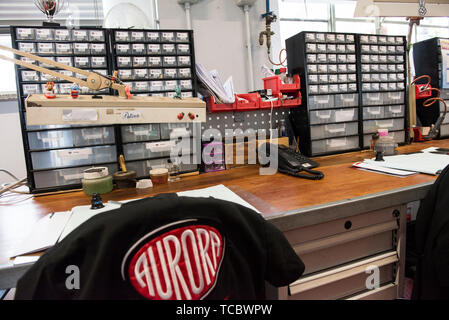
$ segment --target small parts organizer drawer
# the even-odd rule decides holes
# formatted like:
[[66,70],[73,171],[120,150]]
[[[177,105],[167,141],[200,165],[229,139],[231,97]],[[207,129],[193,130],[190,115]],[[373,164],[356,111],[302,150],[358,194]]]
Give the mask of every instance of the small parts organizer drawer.
[[311,126],[310,131],[311,129],[311,139],[316,140],[335,137],[339,137],[357,135],[358,133],[358,122],[351,122],[349,123],[343,123],[331,124]]
[[135,160],[155,158],[166,157],[170,157],[171,153],[178,150],[183,151],[188,153],[192,153],[193,149],[192,144],[192,139],[182,141],[171,140],[151,142],[135,143],[123,144],[123,149],[124,155],[126,160]]
[[376,265],[379,269],[380,281],[381,285],[395,281],[396,275],[396,265],[399,261],[398,254],[397,235],[399,231],[400,207],[389,208],[303,227],[284,232],[284,234],[305,265],[305,271],[302,277],[290,285],[290,299],[339,299],[355,294],[366,289],[365,282],[367,275],[365,271],[367,266]]
[[405,105],[393,105],[391,106],[380,106],[364,107],[363,110],[363,119],[367,120],[374,119],[392,118],[403,117],[405,116]]
[[[58,170],[38,171],[33,173],[35,181],[36,188],[50,188],[55,186],[55,185],[59,186],[76,185],[81,184],[81,180],[83,177],[83,171],[91,167],[87,166],[86,167],[82,167],[62,169]],[[108,168],[109,173],[113,173],[118,171],[118,164],[110,164],[108,165],[101,165]]]
[[380,105],[399,104],[403,104],[405,103],[404,98],[404,92],[387,92],[383,93],[380,92],[376,93],[363,93],[362,96],[362,104],[363,106],[374,105]]
[[368,120],[363,122],[363,133],[373,133],[377,131],[377,129],[388,129],[388,131],[397,131],[404,130],[404,119],[400,118],[398,119],[376,120]]
[[311,144],[312,151],[312,155],[317,155],[332,152],[346,151],[358,148],[359,146],[359,136],[353,136],[349,137],[335,138],[322,140],[312,141]]
[[55,148],[65,148],[104,144],[114,144],[115,142],[114,127],[101,127],[99,128],[67,129],[68,130],[54,130],[34,132],[28,132],[29,150],[35,150]]
[[[168,166],[170,158],[162,158],[160,159],[154,159],[137,161],[133,161],[127,162],[126,166],[127,166],[128,170],[132,170],[136,171],[137,178],[148,177],[151,169],[161,168],[165,168]],[[198,163],[196,155],[186,155],[181,157],[180,170],[181,173],[196,171],[198,170]]]
[[356,121],[358,120],[358,110],[354,108],[347,108],[345,109],[335,109],[323,110],[311,111],[309,112],[310,118],[310,124],[312,125],[316,124],[331,123],[343,122]]
[[359,105],[358,98],[358,94],[354,93],[348,94],[327,95],[323,95],[309,96],[308,99],[308,110],[324,109],[328,109],[338,107],[356,107]]
[[34,170],[56,168],[73,166],[94,165],[92,164],[115,162],[117,157],[115,144],[110,146],[102,146],[73,149],[66,149],[36,152],[31,152],[31,157]]

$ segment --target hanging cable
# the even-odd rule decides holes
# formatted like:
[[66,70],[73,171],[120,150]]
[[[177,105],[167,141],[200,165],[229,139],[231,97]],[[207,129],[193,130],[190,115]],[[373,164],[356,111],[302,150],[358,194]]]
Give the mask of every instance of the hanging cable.
[[281,66],[286,67],[286,65],[284,65],[284,64],[287,59],[287,55],[283,61],[282,58],[282,52],[285,51],[286,53],[286,49],[284,48],[280,50],[279,55],[279,63],[277,63],[273,62],[269,54],[268,55],[268,59],[272,65],[279,66]]

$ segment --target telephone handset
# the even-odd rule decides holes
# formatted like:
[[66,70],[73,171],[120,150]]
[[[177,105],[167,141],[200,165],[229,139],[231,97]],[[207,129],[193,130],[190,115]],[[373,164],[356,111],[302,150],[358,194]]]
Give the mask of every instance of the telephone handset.
[[[323,179],[324,175],[321,171],[310,170],[319,166],[319,164],[299,153],[283,145],[278,145],[278,171],[282,173],[288,174],[293,176],[313,180],[318,180]],[[266,143],[261,146],[261,148],[266,148],[267,157],[269,157],[270,151],[270,143]]]

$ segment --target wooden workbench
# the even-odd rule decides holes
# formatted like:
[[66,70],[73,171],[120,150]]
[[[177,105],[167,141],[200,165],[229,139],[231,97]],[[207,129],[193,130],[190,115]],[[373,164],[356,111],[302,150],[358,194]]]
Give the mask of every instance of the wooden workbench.
[[[271,176],[260,176],[258,166],[251,166],[224,171],[204,174],[184,178],[180,181],[144,190],[129,189],[117,190],[102,196],[104,202],[111,200],[122,200],[150,196],[160,193],[174,192],[202,188],[220,184],[225,185],[260,210],[265,217],[282,230],[300,255],[307,255],[309,251],[305,253],[300,243],[306,243],[310,248],[317,239],[300,239],[295,235],[298,230],[306,230],[322,225],[319,230],[336,229],[332,224],[349,219],[356,221],[358,217],[368,213],[373,217],[382,215],[381,211],[393,209],[400,211],[400,227],[394,230],[393,237],[398,241],[398,235],[402,234],[402,248],[396,243],[395,249],[403,268],[405,232],[404,234],[405,212],[404,206],[409,202],[422,199],[436,177],[422,174],[402,178],[358,170],[351,167],[352,163],[373,156],[368,150],[338,155],[314,158],[320,165],[320,169],[325,175],[324,180],[314,181],[297,178],[278,173]],[[11,264],[9,253],[30,231],[37,220],[50,212],[70,210],[74,206],[90,204],[90,198],[80,191],[62,194],[30,197],[25,195],[10,198],[14,204],[0,206],[0,265]],[[433,146],[449,148],[449,140],[440,140],[400,147],[400,153],[411,152]],[[336,258],[336,263],[310,268],[305,272],[312,274],[348,262],[347,258]],[[351,230],[342,229],[342,236],[348,237],[350,232],[358,231],[358,226],[355,221]],[[321,234],[319,241],[337,236],[339,231]],[[362,222],[359,232],[374,226]],[[401,290],[399,282],[391,292]],[[329,296],[331,298],[340,297],[338,294]],[[379,220],[381,225],[389,222]],[[282,298],[287,298],[284,293],[280,293]],[[393,275],[399,281],[397,272]],[[0,289],[2,281],[0,272]],[[372,254],[378,252],[373,249]]]

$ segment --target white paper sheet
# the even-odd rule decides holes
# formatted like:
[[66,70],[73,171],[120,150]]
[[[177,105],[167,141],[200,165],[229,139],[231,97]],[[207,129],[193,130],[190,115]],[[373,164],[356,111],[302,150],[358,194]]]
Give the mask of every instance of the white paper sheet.
[[41,251],[53,246],[57,241],[62,231],[66,225],[71,215],[71,212],[55,212],[47,215],[39,220],[33,228],[32,231],[24,241],[17,246],[10,256],[12,257]]
[[199,197],[211,197],[236,203],[249,208],[259,213],[261,213],[257,209],[247,202],[240,197],[232,191],[223,185],[217,185],[212,187],[201,189],[192,190],[188,191],[178,192],[178,196]]
[[65,227],[60,235],[59,240],[60,241],[63,239],[71,232],[83,223],[92,217],[100,213],[116,209],[122,205],[119,203],[114,203],[108,202],[104,208],[98,209],[90,209],[90,206],[78,206],[73,208],[71,212],[72,212],[71,216]]

